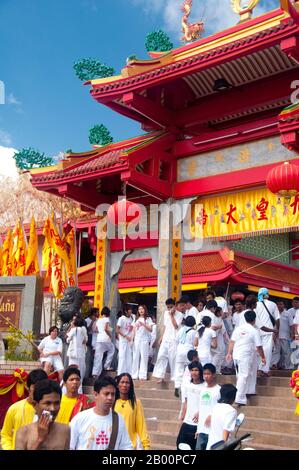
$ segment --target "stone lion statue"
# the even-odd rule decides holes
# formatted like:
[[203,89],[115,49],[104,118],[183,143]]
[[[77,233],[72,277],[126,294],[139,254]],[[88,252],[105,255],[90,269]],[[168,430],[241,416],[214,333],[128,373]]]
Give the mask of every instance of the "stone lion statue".
[[72,286],[65,289],[63,297],[61,300],[59,310],[59,315],[61,319],[63,324],[71,322],[74,316],[80,314],[80,309],[82,305],[84,299],[84,295],[83,291],[79,288],[74,286]]

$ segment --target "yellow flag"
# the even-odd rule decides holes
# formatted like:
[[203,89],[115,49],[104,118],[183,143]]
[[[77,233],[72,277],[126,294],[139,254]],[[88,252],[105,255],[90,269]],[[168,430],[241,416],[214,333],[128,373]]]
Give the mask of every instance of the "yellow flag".
[[58,256],[65,261],[66,265],[68,263],[69,259],[64,240],[62,240],[59,234],[57,229],[54,224],[52,220],[48,218],[46,222],[47,224],[48,222],[48,239],[51,247]]
[[27,254],[26,261],[26,275],[38,275],[40,272],[38,258],[38,240],[35,220],[32,216],[32,218],[30,226],[30,235]]
[[17,224],[13,232],[13,251],[12,253],[14,265],[14,272],[16,276],[24,276],[25,274],[26,265],[27,241],[25,237],[23,227],[20,220],[18,220]]
[[66,277],[66,273],[65,262],[59,257],[57,253],[53,253],[51,260],[51,272],[50,285],[49,290],[53,293],[56,298],[60,299],[63,295],[64,290],[67,286]]
[[14,267],[12,253],[13,245],[12,234],[11,229],[9,229],[5,240],[3,245],[2,252],[3,253],[2,258],[3,262],[2,267],[2,276],[10,276],[14,275]]
[[77,272],[76,251],[75,242],[76,244],[75,236],[75,232],[73,227],[67,234],[64,238],[64,240],[67,246],[68,252],[68,258],[69,256],[67,267],[67,272],[70,286],[73,286],[77,284]]
[[42,250],[42,265],[46,270],[46,278],[50,277],[51,275],[51,263],[52,253],[50,241],[49,225],[48,221],[50,220],[48,219],[47,219],[44,226],[43,230],[43,234],[45,238]]

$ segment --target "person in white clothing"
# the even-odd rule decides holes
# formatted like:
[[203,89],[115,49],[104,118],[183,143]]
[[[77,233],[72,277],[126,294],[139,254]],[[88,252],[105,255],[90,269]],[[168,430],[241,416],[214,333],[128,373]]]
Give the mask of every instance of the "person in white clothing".
[[285,309],[285,304],[284,300],[280,300],[276,302],[280,315],[279,335],[276,341],[275,345],[275,349],[273,352],[273,356],[272,361],[273,365],[279,368],[284,369],[293,369],[293,365],[290,360],[291,352],[291,346],[290,348],[293,319],[292,313]]
[[[70,450],[132,450],[134,449],[131,441],[123,418],[118,414],[111,411],[115,401],[116,389],[115,380],[110,377],[105,377],[102,379],[97,379],[94,384],[95,407],[78,413],[72,420],[70,424],[71,430]],[[118,427],[114,446],[110,439],[113,435],[114,427],[118,420]]]
[[294,318],[293,325],[293,334],[296,346],[296,350],[293,352],[291,356],[292,362],[294,364],[294,368],[299,367],[299,310],[297,310]]
[[187,355],[190,350],[194,349],[194,341],[196,333],[195,326],[195,318],[192,316],[188,316],[185,320],[185,324],[179,331],[176,339],[177,343],[177,349],[175,367],[175,396],[179,397],[179,393],[181,386],[185,367],[188,362]]
[[296,311],[299,310],[299,297],[294,297],[292,300],[292,307],[289,309],[288,310],[289,314],[290,312],[294,320],[295,314],[296,316]]
[[256,315],[254,311],[247,311],[245,314],[246,325],[240,326],[235,329],[232,335],[228,350],[227,360],[231,360],[232,354],[233,352],[233,358],[235,365],[237,377],[237,390],[236,403],[239,405],[247,405],[248,384],[250,374],[255,374],[255,382],[256,378],[257,365],[255,360],[256,350],[261,358],[262,363],[265,364],[266,360],[262,345],[261,337],[257,328],[255,327]]
[[196,325],[198,326],[201,322],[201,320],[204,314],[204,311],[206,303],[204,299],[199,299],[196,306],[198,311],[198,313],[196,319]]
[[62,355],[63,345],[62,341],[58,336],[59,329],[55,326],[51,326],[49,330],[49,336],[45,337],[40,343],[38,347],[40,354],[40,360],[43,366],[45,371],[48,376],[52,371],[52,367],[54,372],[58,372],[60,381],[62,380],[64,368],[62,361]]
[[269,371],[272,361],[273,340],[274,342],[278,336],[279,328],[279,312],[276,304],[268,299],[269,295],[268,293],[268,289],[264,288],[260,288],[258,295],[258,300],[257,305],[255,310],[256,314],[256,325],[260,331],[264,353],[266,358],[266,363],[264,364],[260,363],[259,367],[258,376],[269,376]]
[[102,370],[103,355],[107,351],[107,355],[103,369],[110,370],[112,360],[115,352],[115,348],[111,340],[110,313],[110,309],[104,306],[101,312],[101,317],[97,320],[96,324],[97,332],[97,338],[93,369],[92,372],[93,377],[96,378],[101,374]]
[[235,428],[237,413],[236,409],[232,405],[235,400],[237,390],[235,386],[231,384],[225,384],[221,386],[220,393],[220,398],[219,402],[215,405],[212,411],[209,437],[207,445],[207,450],[211,450],[211,447],[218,442],[222,440],[226,442]]
[[170,298],[166,300],[166,305],[167,309],[164,313],[163,322],[163,327],[160,342],[160,346],[155,366],[153,372],[153,376],[157,378],[157,383],[161,383],[164,379],[168,362],[170,367],[171,380],[174,380],[175,360],[177,347],[176,338],[177,333],[181,326],[184,315],[185,304],[179,303],[179,302],[175,304],[174,300]]
[[184,315],[184,320],[185,320],[190,316],[194,317],[195,321],[198,316],[199,312],[197,308],[191,303],[189,296],[182,296],[181,300],[184,300],[186,304],[186,307]]
[[207,363],[212,363],[212,353],[211,348],[216,349],[217,347],[217,335],[215,331],[211,327],[212,319],[208,316],[204,316],[202,319],[202,326],[199,328],[194,341],[194,345],[198,352],[199,360],[203,366]]
[[245,310],[243,302],[240,300],[236,300],[234,304],[234,308],[235,310],[232,316],[232,321],[234,328],[240,326],[240,321],[243,316],[244,319],[244,315],[242,315],[243,311]]
[[185,443],[189,445],[193,451],[196,445],[196,440],[195,435],[197,427],[198,406],[199,394],[202,387],[203,381],[202,365],[198,362],[193,362],[188,366],[191,373],[191,382],[186,388],[186,396],[182,412],[180,418],[182,423],[177,439],[177,449],[180,443]]
[[218,307],[220,307],[226,316],[227,313],[228,315],[228,306],[227,302],[224,297],[225,293],[225,289],[223,287],[219,286],[218,285],[215,289],[215,297],[214,299],[217,303]]
[[137,379],[142,380],[147,380],[148,362],[151,335],[153,323],[152,319],[148,315],[148,311],[146,305],[139,305],[136,320],[133,324],[133,339],[134,343],[133,350],[132,378],[135,380]]
[[116,332],[119,338],[119,342],[118,363],[117,375],[124,373],[128,373],[131,375],[132,371],[132,367],[133,329],[132,325],[133,321],[131,316],[131,312],[126,309],[124,309],[122,316],[118,319],[116,328]]
[[215,308],[215,316],[214,325],[221,327],[216,331],[217,339],[217,348],[212,350],[212,363],[215,365],[217,373],[220,374],[221,372],[221,368],[224,363],[226,350],[225,342],[228,338],[226,330],[224,324],[223,319],[224,313],[220,307]]
[[[66,334],[66,341],[69,346],[67,351],[68,361],[68,366],[72,366],[76,367],[80,370],[80,374],[83,382],[85,374],[86,368],[86,364],[85,359],[87,346],[88,337],[87,332],[83,318],[76,316],[72,322],[70,327]],[[79,393],[82,393],[82,383],[79,390]]]
[[216,382],[216,367],[212,364],[206,364],[203,369],[203,375],[204,383],[200,393],[198,405],[198,419],[196,437],[197,437],[196,450],[205,450],[207,445],[210,431],[211,417],[214,407],[218,402],[220,398],[220,391],[221,387]]

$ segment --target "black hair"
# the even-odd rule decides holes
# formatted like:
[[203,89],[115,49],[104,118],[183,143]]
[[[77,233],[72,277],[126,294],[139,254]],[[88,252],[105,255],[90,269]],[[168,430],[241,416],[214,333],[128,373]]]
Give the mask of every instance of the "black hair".
[[99,393],[101,389],[108,386],[113,386],[116,390],[117,388],[117,386],[115,380],[111,377],[107,376],[109,377],[98,378],[95,380],[94,385],[94,391],[97,393]]
[[93,307],[89,309],[89,315],[87,316],[95,315],[96,317],[99,313],[99,309],[94,307]]
[[185,326],[192,328],[196,323],[195,318],[192,315],[188,316],[185,320],[184,325],[185,323]]
[[63,377],[63,381],[66,382],[71,375],[77,375],[81,380],[81,375],[80,370],[76,367],[68,367],[64,372]]
[[215,310],[215,314],[217,317],[217,313],[219,315],[223,311],[221,307],[217,306]]
[[246,308],[251,309],[253,309],[256,305],[257,301],[257,297],[256,296],[251,294],[247,296],[245,302]]
[[209,300],[206,305],[206,309],[209,310],[212,308],[215,308],[215,310],[218,306],[217,302],[214,300]]
[[216,287],[215,288],[215,292],[216,296],[223,296],[225,292],[225,289],[223,287],[219,286],[218,286]]
[[187,354],[187,358],[189,362],[190,362],[194,361],[194,357],[197,357],[198,359],[198,352],[195,350],[189,350]]
[[177,304],[184,303],[184,304],[189,301],[186,301],[186,297],[184,296],[183,296],[175,303]]
[[111,311],[110,310],[107,306],[104,306],[101,311],[101,316],[108,316],[106,317],[110,316]]
[[203,373],[205,370],[209,370],[212,374],[216,374],[216,367],[211,363],[206,363],[203,367]]
[[134,389],[134,385],[132,377],[129,373],[123,373],[115,377],[115,381],[117,386],[116,393],[116,400],[120,398],[120,393],[118,387],[120,381],[123,377],[127,377],[129,379],[130,385],[129,391],[128,394],[128,399],[130,400],[132,408],[134,409],[136,402],[136,397]]
[[191,303],[190,297],[188,295],[185,295],[181,296],[181,297],[179,301],[181,303]]
[[[193,361],[188,365],[188,369],[191,371],[193,369],[198,369],[200,373],[199,376],[200,381],[202,384],[203,380],[203,369],[202,364],[198,361]],[[191,381],[192,383],[192,378]]]
[[175,299],[171,298],[168,298],[165,303],[167,307],[167,305],[175,305],[176,302]]
[[256,319],[256,313],[254,311],[250,310],[244,313],[244,317],[247,323],[253,323]]
[[299,297],[295,297],[291,300],[299,301]]
[[202,325],[198,330],[198,335],[200,339],[202,337],[206,327],[210,327],[211,325],[212,320],[211,319],[209,316],[204,316],[201,321],[201,325]]
[[77,315],[74,321],[74,326],[79,327],[81,327],[86,326],[86,322],[85,321],[82,317],[78,315],[78,317]]
[[49,394],[53,393],[57,393],[61,399],[62,393],[61,389],[59,385],[56,381],[49,379],[45,379],[36,383],[34,390],[33,397],[34,401],[38,403],[42,400],[43,396]]
[[40,369],[35,369],[30,372],[27,379],[27,385],[28,389],[29,389],[31,385],[35,385],[39,381],[47,379],[48,377],[46,373],[43,369],[39,368]]
[[220,403],[232,404],[235,400],[237,389],[233,384],[225,384],[221,386],[220,393],[220,399],[217,401]]
[[211,295],[212,295],[214,299],[215,297],[215,292],[213,290],[209,290],[206,292],[206,296]]
[[196,306],[200,305],[198,304],[201,303],[205,306],[206,304],[206,300],[205,299],[201,297],[202,298],[199,298],[196,302]]
[[57,332],[59,332],[59,328],[56,326],[51,326],[49,330],[49,335],[52,331],[57,330]]

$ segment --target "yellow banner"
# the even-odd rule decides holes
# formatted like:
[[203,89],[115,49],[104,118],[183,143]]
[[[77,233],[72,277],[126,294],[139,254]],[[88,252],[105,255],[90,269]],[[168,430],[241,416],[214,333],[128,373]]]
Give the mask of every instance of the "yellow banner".
[[98,238],[97,241],[96,265],[95,283],[94,306],[101,311],[104,305],[104,291],[105,273],[106,251],[106,239],[102,239]]
[[229,238],[239,234],[252,234],[256,235],[261,234],[287,231],[291,229],[298,229],[299,219],[299,196],[292,198],[289,204],[281,198],[264,188],[259,190],[248,191],[203,199],[199,199],[193,203],[192,212],[191,233],[198,235],[203,228],[203,237],[212,238],[225,237]]
[[76,244],[75,236],[75,232],[73,227],[64,238],[64,240],[67,245],[67,249],[69,257],[69,259],[67,265],[67,272],[70,286],[75,286],[77,283],[77,270],[76,253],[76,249],[75,242]]
[[171,283],[171,297],[178,300],[181,295],[181,239],[180,241],[181,234],[180,225],[174,228],[174,232],[172,244],[172,260]]
[[32,218],[30,226],[30,235],[27,254],[26,263],[26,275],[38,275],[40,272],[38,258],[38,239],[35,220],[36,219]]
[[13,247],[13,242],[12,233],[11,229],[9,229],[5,240],[3,244],[2,251],[2,276],[13,276],[14,274],[14,265],[12,253]]
[[27,250],[26,241],[26,236],[25,238],[23,227],[19,219],[13,231],[13,248],[12,253],[14,265],[14,272],[16,276],[25,276],[26,260],[26,254]]

